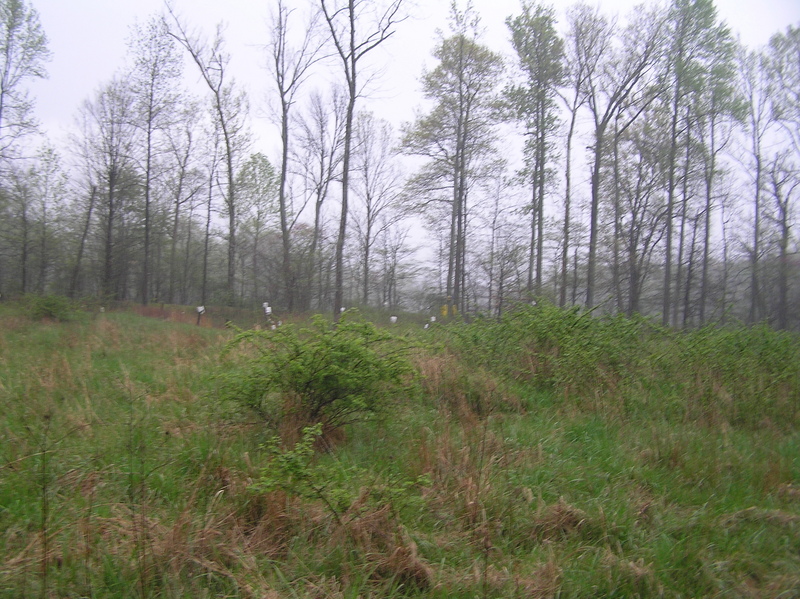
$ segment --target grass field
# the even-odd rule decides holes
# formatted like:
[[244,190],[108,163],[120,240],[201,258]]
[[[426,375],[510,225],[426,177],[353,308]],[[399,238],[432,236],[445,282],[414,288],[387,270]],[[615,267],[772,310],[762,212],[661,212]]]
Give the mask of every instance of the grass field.
[[[73,311],[62,322],[7,302],[0,309],[0,597],[186,597],[301,598],[474,597],[800,597],[800,338],[761,327],[669,332],[644,321],[596,317],[546,306],[519,310],[503,319],[423,328],[397,326],[390,338],[363,326],[340,340],[324,324],[280,337],[266,330],[231,346],[236,330],[196,325],[193,314],[162,308],[145,311]],[[306,399],[316,381],[354,373],[369,356],[358,354],[345,373],[334,370],[350,354],[380,346],[395,362],[385,371],[375,362],[360,379],[343,381],[349,414],[365,416],[334,427],[331,411],[321,410],[323,426],[312,430]],[[291,386],[311,370],[324,377]],[[323,356],[340,351],[327,367]],[[362,345],[358,335],[376,336]]]

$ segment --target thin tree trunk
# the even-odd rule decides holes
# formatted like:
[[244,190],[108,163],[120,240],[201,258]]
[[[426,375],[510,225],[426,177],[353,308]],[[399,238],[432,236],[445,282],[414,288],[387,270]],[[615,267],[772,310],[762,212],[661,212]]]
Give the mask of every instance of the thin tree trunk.
[[204,241],[203,261],[202,276],[201,299],[201,305],[205,306],[207,298],[208,261],[209,253],[210,234],[212,215],[212,206],[213,186],[214,170],[212,167],[209,178],[209,185],[205,228]]
[[716,118],[712,108],[709,136],[710,148],[705,176],[705,203],[704,226],[703,251],[698,321],[699,326],[704,326],[706,319],[705,309],[707,301],[709,281],[710,241],[711,220],[713,205],[713,183],[715,178],[716,160]]
[[79,244],[75,265],[72,274],[68,294],[69,298],[75,298],[78,285],[78,280],[86,242],[91,224],[91,219],[98,187],[92,184],[90,195],[89,205],[85,222]]
[[289,140],[288,121],[289,107],[284,97],[281,101],[281,134],[282,150],[279,195],[279,204],[282,247],[282,271],[286,296],[287,308],[291,313],[294,309],[295,291],[296,284],[292,270],[291,259],[291,242],[289,226],[286,193],[286,182],[288,171]]
[[563,233],[563,245],[561,277],[562,281],[559,305],[565,307],[567,298],[568,278],[569,242],[570,232],[571,188],[571,149],[576,119],[577,110],[572,110],[566,145],[565,174],[565,209]]
[[587,270],[587,285],[586,306],[590,308],[594,307],[598,230],[599,208],[601,155],[604,141],[604,130],[605,126],[601,124],[596,130],[595,140],[594,159],[591,175],[591,195],[589,252]]

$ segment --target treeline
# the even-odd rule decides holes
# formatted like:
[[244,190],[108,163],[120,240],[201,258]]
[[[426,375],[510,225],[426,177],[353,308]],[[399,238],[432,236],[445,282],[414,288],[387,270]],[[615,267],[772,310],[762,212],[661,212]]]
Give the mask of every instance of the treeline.
[[[734,319],[800,328],[800,260],[795,229],[800,181],[800,29],[790,26],[759,50],[744,48],[720,19],[711,0],[674,0],[667,6],[649,2],[621,20],[580,2],[560,12],[544,4],[526,2],[506,21],[515,56],[504,56],[484,43],[479,16],[469,2],[452,4],[449,29],[433,42],[434,67],[420,75],[426,109],[398,132],[366,109],[363,84],[375,75],[372,52],[406,24],[404,0],[336,2],[317,0],[291,10],[283,0],[272,1],[265,41],[271,92],[269,103],[280,151],[269,157],[254,150],[249,90],[230,76],[231,60],[221,28],[209,37],[171,9],[131,29],[127,64],[80,107],[68,147],[56,149],[38,136],[26,83],[45,74],[48,44],[34,7],[22,0],[0,0],[0,34],[5,48],[0,95],[0,293],[6,296],[35,292],[146,302],[259,305],[266,300],[279,309],[335,311],[352,304],[424,309],[448,303],[461,312],[501,313],[509,303],[545,297],[559,304],[598,307],[604,311],[657,316],[667,325],[694,326]],[[190,94],[186,84],[200,75],[203,90]]]

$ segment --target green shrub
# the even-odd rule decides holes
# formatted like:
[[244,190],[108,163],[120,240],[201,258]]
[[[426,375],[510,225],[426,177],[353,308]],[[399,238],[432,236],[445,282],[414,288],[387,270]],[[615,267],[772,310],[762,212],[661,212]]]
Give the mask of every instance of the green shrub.
[[74,315],[75,310],[72,301],[67,297],[55,295],[47,295],[43,296],[35,295],[27,295],[24,299],[24,303],[26,311],[29,317],[34,320],[41,320],[47,318],[63,321],[70,320]]
[[578,308],[562,309],[542,301],[537,306],[522,306],[503,315],[502,319],[480,319],[471,324],[457,324],[439,329],[447,346],[466,364],[515,381],[522,387],[568,399],[583,409],[601,409],[605,412],[703,422],[710,424],[721,422],[754,428],[765,426],[793,427],[800,418],[800,408],[796,399],[800,393],[800,338],[795,334],[772,330],[767,325],[722,327],[712,325],[696,330],[675,330],[657,326],[643,317],[630,318],[620,315],[596,315]]
[[251,330],[239,332],[225,350],[229,355],[238,345],[242,350],[228,370],[220,376],[222,398],[233,401],[255,412],[267,421],[277,425],[285,416],[294,415],[301,424],[323,422],[328,426],[334,428],[362,419],[379,410],[393,393],[402,388],[411,368],[406,356],[410,348],[404,340],[359,319],[352,313],[345,313],[336,326],[317,315],[308,329],[287,325],[273,331]]
[[645,333],[652,326],[642,319],[629,319],[622,316],[596,316],[577,307],[564,310],[545,301],[533,306],[522,306],[515,310],[505,313],[500,320],[484,319],[468,325],[447,329],[452,334],[449,343],[462,358],[543,390],[578,394],[602,392],[615,387],[634,370],[641,357]]

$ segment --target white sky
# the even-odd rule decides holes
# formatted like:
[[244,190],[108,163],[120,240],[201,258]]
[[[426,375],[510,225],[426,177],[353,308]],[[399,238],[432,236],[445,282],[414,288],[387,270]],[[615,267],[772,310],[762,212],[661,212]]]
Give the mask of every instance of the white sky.
[[[29,0],[39,13],[54,58],[48,65],[49,78],[32,86],[37,105],[37,114],[46,132],[53,138],[62,139],[65,132],[71,129],[80,104],[113,76],[123,65],[129,28],[137,19],[143,22],[163,8],[163,0]],[[226,22],[226,39],[237,81],[250,95],[256,135],[270,138],[264,113],[270,81],[263,64],[271,0],[174,0],[175,7],[190,25],[212,35],[217,22]],[[386,67],[377,89],[373,90],[370,108],[397,127],[413,118],[414,108],[421,103],[418,79],[424,66],[433,67],[431,52],[435,44],[437,28],[446,30],[449,0],[411,0],[410,18],[400,24],[394,37],[382,50]],[[800,0],[715,0],[720,16],[749,47],[756,47],[766,43],[772,34],[785,29],[789,24],[800,25]],[[510,48],[504,18],[520,13],[520,0],[473,0],[487,33],[484,43],[505,54]],[[602,0],[598,3],[608,15],[624,14],[638,2],[634,0]],[[560,15],[573,0],[550,0]],[[273,143],[261,138],[257,148],[272,156]],[[197,77],[190,64],[186,72],[189,81]],[[296,0],[298,6],[305,6],[306,0]]]

